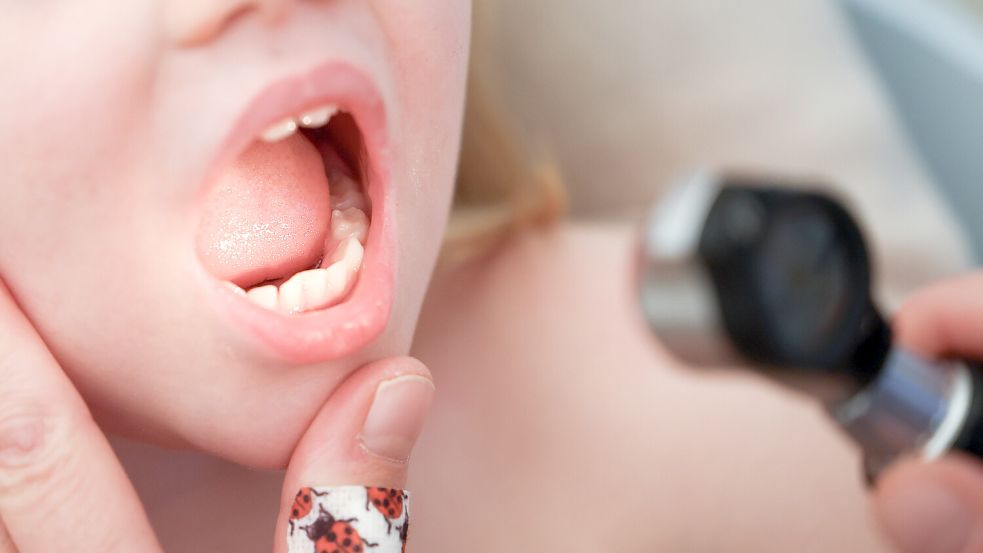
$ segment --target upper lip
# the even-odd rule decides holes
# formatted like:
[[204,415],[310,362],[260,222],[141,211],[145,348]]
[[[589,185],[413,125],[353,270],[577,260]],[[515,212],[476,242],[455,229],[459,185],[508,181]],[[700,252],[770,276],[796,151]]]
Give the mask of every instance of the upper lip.
[[387,115],[382,96],[377,86],[365,73],[345,62],[327,62],[302,73],[285,77],[272,83],[250,103],[218,152],[204,181],[203,191],[215,180],[215,176],[272,123],[324,104],[333,104],[354,118],[362,135],[367,156],[363,183],[372,205],[371,223],[362,270],[355,288],[347,300],[331,308],[298,315],[287,315],[263,309],[232,293],[199,265],[201,278],[207,285],[211,304],[235,325],[254,337],[273,355],[291,363],[313,363],[333,359],[354,353],[370,343],[385,329],[392,306],[394,237],[392,228]]

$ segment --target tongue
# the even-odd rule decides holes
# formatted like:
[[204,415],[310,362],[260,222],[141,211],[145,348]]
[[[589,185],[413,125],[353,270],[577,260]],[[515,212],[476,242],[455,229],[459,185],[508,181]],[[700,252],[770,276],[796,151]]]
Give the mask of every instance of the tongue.
[[280,279],[314,266],[322,257],[331,215],[328,183],[322,159],[316,148],[302,135],[298,133],[272,144],[257,141],[233,162],[219,178],[206,199],[197,239],[198,253],[207,270],[220,279],[233,282],[245,288],[270,280]]

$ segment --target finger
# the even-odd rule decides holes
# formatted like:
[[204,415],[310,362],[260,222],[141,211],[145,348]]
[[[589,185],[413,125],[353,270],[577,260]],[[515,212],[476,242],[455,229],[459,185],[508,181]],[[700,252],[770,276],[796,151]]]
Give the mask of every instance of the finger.
[[0,517],[0,553],[18,553],[7,531],[2,519]]
[[0,515],[19,553],[39,553],[72,551],[129,552],[155,552],[160,550],[135,493],[102,433],[93,421],[84,403],[28,321],[24,317],[4,286],[0,283]]
[[968,457],[954,456],[932,463],[913,461],[901,462],[882,476],[873,495],[875,513],[888,537],[902,553],[978,553],[983,551],[983,464]]
[[402,551],[409,528],[409,497],[404,491],[409,455],[421,430],[433,397],[434,389],[429,372],[420,362],[409,358],[395,358],[372,363],[362,368],[343,383],[322,408],[296,448],[286,474],[277,529],[276,552],[363,553],[368,548],[374,553],[397,553]]
[[917,293],[905,303],[895,319],[893,327],[898,341],[910,349],[929,357],[959,356],[974,359],[983,359],[983,273],[977,273],[940,282]]

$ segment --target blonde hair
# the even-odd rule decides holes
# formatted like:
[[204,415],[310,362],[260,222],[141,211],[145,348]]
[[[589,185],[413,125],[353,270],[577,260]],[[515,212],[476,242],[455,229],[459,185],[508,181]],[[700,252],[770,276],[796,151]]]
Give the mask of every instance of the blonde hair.
[[519,232],[530,228],[548,226],[564,214],[567,206],[565,190],[556,167],[543,152],[544,148],[536,148],[520,130],[505,107],[498,84],[502,82],[487,30],[491,13],[476,6],[462,145],[454,202],[445,245],[444,258],[454,261],[468,260],[493,249]]

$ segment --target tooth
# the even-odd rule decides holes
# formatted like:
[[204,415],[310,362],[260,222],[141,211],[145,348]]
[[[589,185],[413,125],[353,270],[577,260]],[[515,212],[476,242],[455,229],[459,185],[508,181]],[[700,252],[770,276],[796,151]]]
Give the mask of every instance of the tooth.
[[294,313],[326,307],[342,294],[345,286],[345,276],[343,271],[330,267],[325,269],[314,269],[301,272],[294,275],[280,287],[280,310],[288,313]]
[[278,297],[278,290],[276,286],[272,285],[266,285],[250,289],[245,293],[246,297],[255,304],[266,309],[273,310],[277,309]]
[[280,311],[291,314],[299,312],[304,309],[304,290],[305,278],[302,273],[298,273],[279,286],[279,291],[278,306]]
[[338,111],[337,106],[332,105],[328,105],[305,113],[300,116],[298,121],[300,126],[306,128],[316,128],[325,126]]
[[333,209],[331,223],[331,233],[334,240],[340,242],[349,237],[355,237],[360,243],[364,244],[366,239],[369,225],[369,220],[366,214],[360,209],[354,207],[350,207],[343,210],[339,209]]
[[321,307],[323,307],[334,304],[346,295],[349,291],[351,282],[354,280],[350,272],[344,264],[336,263],[323,270],[324,274],[324,278],[327,284],[328,292],[323,299]]
[[343,262],[348,271],[355,273],[359,271],[364,255],[364,248],[360,242],[354,237],[350,237],[345,239],[341,242],[333,253],[330,260],[333,266]]
[[322,308],[332,301],[336,294],[337,284],[332,281],[330,273],[327,269],[316,269],[302,273],[298,276],[303,275],[304,281],[304,309],[309,310]]
[[331,281],[328,269],[312,269],[295,274],[280,286],[280,294],[279,307],[281,311],[292,314],[308,310],[316,309],[326,306],[337,294],[338,285]]
[[283,139],[293,134],[298,128],[297,122],[292,118],[287,118],[270,126],[263,132],[261,136],[264,141],[272,143]]
[[361,244],[353,238],[349,238],[339,246],[334,255],[335,260],[328,268],[321,270],[325,273],[324,277],[327,283],[328,294],[323,298],[323,303],[320,307],[334,304],[348,294],[353,287],[360,269],[364,253]]
[[327,307],[344,297],[352,288],[361,265],[364,254],[363,246],[353,237],[349,237],[339,245],[332,258],[333,262],[328,268],[307,270],[296,274],[280,286],[278,306],[280,311],[290,314]]
[[309,271],[305,278],[304,309],[309,310],[322,308],[331,305],[345,293],[347,281],[345,271],[341,268],[331,267]]
[[352,207],[360,209],[364,212],[368,212],[368,203],[364,193],[359,185],[349,176],[339,171],[336,171],[329,175],[329,180],[331,191],[331,204],[335,209],[344,210]]

